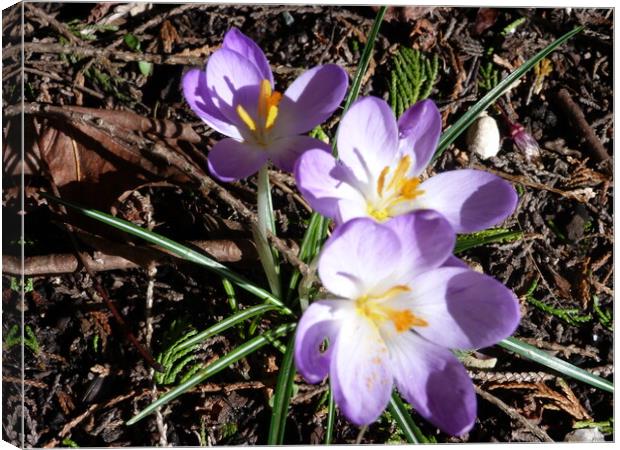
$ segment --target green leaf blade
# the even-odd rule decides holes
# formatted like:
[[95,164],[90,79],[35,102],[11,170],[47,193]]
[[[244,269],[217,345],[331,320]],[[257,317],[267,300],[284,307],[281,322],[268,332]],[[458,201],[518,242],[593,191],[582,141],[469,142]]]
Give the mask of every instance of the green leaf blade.
[[294,364],[294,357],[295,335],[290,338],[281,366],[277,381],[274,397],[274,401],[268,438],[268,445],[283,445],[286,422],[288,415],[288,409],[293,390],[293,383],[296,372]]
[[246,342],[212,363],[189,379],[172,389],[152,403],[128,421],[126,425],[133,425],[162,406],[175,399],[203,381],[257,350],[267,344],[273,339],[283,335],[295,329],[297,323],[288,323],[280,326],[275,329],[260,335]]
[[498,345],[505,349],[518,354],[537,363],[544,365],[564,375],[585,383],[610,393],[614,393],[614,387],[612,383],[598,376],[592,374],[582,369],[556,357],[552,356],[545,352],[533,346],[520,341],[515,338],[511,337],[501,341]]
[[146,241],[161,247],[181,258],[206,267],[218,275],[228,279],[244,290],[278,307],[287,314],[292,314],[291,310],[286,307],[278,298],[269,292],[253,284],[243,277],[237,274],[218,262],[199,252],[159,234],[97,210],[86,208],[43,192],[41,195],[77,211],[86,216],[138,237]]
[[390,412],[405,436],[408,442],[412,444],[427,443],[429,442],[417,426],[399,395],[395,391],[393,393],[388,406]]

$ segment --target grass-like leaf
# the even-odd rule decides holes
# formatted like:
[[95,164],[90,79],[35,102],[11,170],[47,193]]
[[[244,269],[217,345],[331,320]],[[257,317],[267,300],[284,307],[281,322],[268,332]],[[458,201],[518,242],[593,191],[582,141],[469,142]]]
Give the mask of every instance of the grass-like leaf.
[[414,422],[407,408],[397,392],[393,392],[388,407],[392,416],[405,436],[408,442],[413,444],[428,443],[428,441]]
[[275,235],[276,230],[268,171],[268,166],[266,163],[259,171],[257,178],[257,210],[258,220],[256,226],[253,227],[253,234],[260,260],[266,275],[272,292],[276,297],[281,297],[280,270],[277,253],[269,244],[267,237],[267,230]]
[[[308,264],[318,253],[321,241],[319,235],[326,220],[323,216],[318,213],[314,212],[311,217],[309,224],[302,241],[299,252],[299,258]],[[290,299],[296,288],[302,273],[295,269],[290,279],[287,296],[287,299]]]
[[279,372],[274,395],[274,401],[268,437],[268,445],[279,445],[283,444],[284,435],[286,423],[288,416],[288,409],[293,391],[293,383],[296,372],[294,364],[294,358],[295,334],[289,340]]
[[248,319],[265,313],[271,310],[278,309],[273,305],[257,305],[259,306],[250,307],[230,316],[201,332],[185,340],[176,346],[176,350],[182,350],[186,348],[191,347],[204,341],[210,337],[218,334]]
[[513,231],[503,228],[492,228],[483,231],[467,234],[457,236],[454,254],[457,254],[476,247],[490,243],[511,242],[520,239],[524,234],[520,231]]
[[435,160],[443,153],[450,144],[456,140],[459,135],[465,131],[478,116],[479,114],[493,103],[508,90],[510,86],[532,68],[541,60],[547,56],[557,48],[571,38],[580,32],[584,28],[580,26],[567,33],[546,47],[523,64],[504,79],[494,88],[468,110],[462,117],[443,133],[440,139],[437,150],[433,158]]
[[291,314],[292,312],[275,296],[269,292],[253,284],[248,280],[232,271],[225,266],[203,254],[179,243],[147,229],[138,226],[132,223],[112,216],[97,210],[86,208],[43,192],[40,194],[49,199],[62,204],[81,213],[86,216],[143,239],[151,243],[159,246],[167,250],[177,256],[184,259],[206,267],[213,272],[231,281],[241,288],[262,299],[279,307],[281,311]]
[[336,408],[335,401],[331,387],[329,388],[328,409],[327,421],[326,428],[324,444],[329,445],[333,441],[335,422],[336,412]]
[[611,393],[615,391],[612,383],[598,376],[592,374],[578,367],[573,365],[531,345],[524,343],[515,338],[511,337],[501,341],[498,345],[505,349],[518,354],[537,363],[544,365],[564,375]]
[[269,343],[274,339],[291,331],[296,327],[296,323],[289,323],[281,325],[275,329],[264,333],[248,341],[204,368],[189,379],[172,389],[152,403],[128,421],[126,425],[133,425],[157,409],[178,397],[205,380]]
[[352,103],[356,100],[359,95],[362,81],[368,67],[378,32],[387,8],[386,6],[381,6],[378,11],[368,36],[367,42],[362,53],[355,75],[344,106],[344,112],[346,112]]

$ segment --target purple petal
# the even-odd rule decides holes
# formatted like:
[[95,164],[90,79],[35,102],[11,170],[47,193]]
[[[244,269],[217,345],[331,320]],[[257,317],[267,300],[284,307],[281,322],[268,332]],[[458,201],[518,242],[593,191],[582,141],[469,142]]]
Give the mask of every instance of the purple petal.
[[[233,102],[235,93],[240,89],[246,86],[258,86],[263,79],[262,75],[254,63],[237,52],[224,48],[217,51],[208,59],[206,71],[207,85],[217,96],[219,100],[229,106],[235,106]],[[221,108],[221,106],[215,102],[217,106]]]
[[213,175],[222,181],[229,182],[247,177],[255,173],[266,163],[268,158],[264,149],[231,139],[224,139],[215,144],[208,156],[208,163],[210,171]]
[[518,325],[520,317],[518,300],[512,291],[493,278],[469,269],[446,267],[427,272],[414,278],[410,284],[416,288],[412,291],[409,306],[414,315],[426,321],[428,326],[416,327],[415,331],[428,340],[448,348],[473,349],[490,346],[511,335]]
[[327,144],[317,139],[307,136],[289,136],[272,141],[267,150],[269,157],[277,167],[286,172],[293,172],[297,160],[303,153],[308,151],[317,150],[325,153],[329,153],[331,149]]
[[263,79],[269,80],[273,88],[274,83],[272,72],[267,59],[261,48],[251,39],[236,28],[232,27],[225,35],[222,47],[234,51],[238,53],[255,64]]
[[[317,383],[323,380],[329,372],[331,354],[337,339],[339,328],[338,310],[350,309],[350,302],[346,300],[322,300],[311,304],[302,316],[297,327],[295,342],[295,362],[298,372],[310,383]],[[326,351],[321,351],[321,347],[327,339],[328,345]]]
[[400,266],[403,272],[410,277],[438,267],[443,264],[453,251],[456,238],[454,231],[448,222],[437,212],[430,210],[421,210],[395,217],[384,223],[398,235],[401,241],[403,258]]
[[398,268],[396,264],[400,259],[401,251],[400,243],[397,235],[387,227],[379,224],[370,219],[360,218],[350,221],[338,227],[323,247],[318,264],[318,272],[321,280],[326,289],[340,297],[354,299],[365,294],[369,294],[374,290],[383,293],[394,285],[384,286],[385,281],[389,283],[393,274]]
[[211,95],[207,86],[205,71],[197,69],[192,69],[185,74],[182,81],[184,97],[192,109],[204,122],[217,131],[227,136],[238,139],[241,138],[241,134],[235,125],[229,122],[227,118],[221,113],[211,100]]
[[401,153],[413,155],[413,166],[410,172],[410,176],[416,176],[420,174],[429,163],[436,149],[441,132],[441,127],[442,123],[441,116],[434,102],[430,100],[423,100],[415,104],[403,113],[398,122],[399,136],[399,149]]
[[285,92],[279,105],[279,113],[274,132],[279,135],[296,134],[302,134],[312,129],[329,118],[342,102],[348,86],[348,78],[346,72],[334,63],[315,67],[305,72],[294,81]]
[[388,343],[388,347],[392,356],[391,361],[397,389],[419,414],[443,431],[453,435],[460,435],[469,431],[475,422],[477,405],[473,384],[466,370],[454,355],[449,351],[423,339],[413,333],[402,333]]
[[398,150],[398,130],[394,115],[388,104],[384,100],[374,97],[365,97],[356,101],[345,114],[341,121],[338,131],[337,140],[339,157],[353,172],[362,183],[375,183],[384,167],[391,164]]
[[422,183],[419,188],[425,193],[419,198],[428,209],[434,209],[441,213],[451,223],[456,233],[464,233],[478,231],[500,223],[513,213],[516,207],[518,198],[515,190],[510,183],[492,174],[483,171],[470,169],[464,169],[445,172],[432,177]]
[[308,150],[298,159],[295,168],[295,175],[298,189],[314,210],[327,217],[334,218],[339,217],[339,203],[345,198],[365,204],[365,201],[357,191],[338,177],[342,165],[333,157],[329,151],[317,150]]
[[335,402],[348,420],[359,426],[367,425],[375,421],[387,406],[392,390],[393,378],[389,361],[389,354],[377,329],[370,321],[358,315],[357,317],[343,322],[332,357],[330,372],[330,380]]

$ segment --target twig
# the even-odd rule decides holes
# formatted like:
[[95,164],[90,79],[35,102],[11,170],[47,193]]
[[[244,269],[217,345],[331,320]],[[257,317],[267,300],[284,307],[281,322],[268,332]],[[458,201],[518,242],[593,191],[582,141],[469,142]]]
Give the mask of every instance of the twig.
[[276,177],[270,174],[270,179],[272,183],[284,192],[290,195],[303,207],[312,214],[313,211],[310,205],[298,194],[294,190],[290,188]]
[[80,40],[74,35],[66,25],[58,21],[31,3],[25,2],[24,5],[27,10],[42,21],[48,24],[65,37],[72,43],[78,45],[80,44]]
[[24,72],[30,73],[44,77],[48,77],[54,80],[58,81],[62,81],[81,91],[101,100],[105,99],[104,95],[98,92],[87,87],[76,84],[77,85],[72,85],[69,81],[64,79],[57,74],[52,72],[46,72],[35,69],[28,67],[24,67]]
[[46,383],[34,380],[23,379],[5,375],[2,375],[2,382],[8,382],[18,384],[23,384],[27,386],[32,386],[38,388],[45,389],[49,389],[49,387]]
[[554,442],[545,431],[544,431],[539,427],[535,425],[521,414],[498,398],[477,386],[475,386],[476,393],[489,402],[493,404],[503,411],[511,418],[517,421],[535,436],[543,442]]
[[592,208],[586,196],[580,195],[579,190],[575,191],[564,191],[539,183],[533,182],[522,176],[513,175],[476,164],[472,164],[472,168],[483,170],[494,174],[510,181],[524,185],[535,189],[544,190],[557,194],[569,199],[575,200],[591,208]]
[[66,437],[70,432],[74,428],[100,408],[105,409],[137,395],[135,391],[131,391],[127,394],[118,396],[104,404],[98,403],[92,404],[88,409],[65,424],[58,434],[58,436],[42,446],[44,448],[49,448],[56,447],[62,438]]
[[557,92],[556,97],[557,101],[564,111],[570,122],[576,127],[577,131],[581,134],[593,156],[599,162],[603,162],[610,159],[609,154],[586,120],[582,109],[572,99],[568,91],[564,87]]
[[[52,54],[63,54],[70,53],[77,56],[105,58],[125,62],[137,62],[144,61],[164,65],[172,65],[195,66],[200,67],[204,66],[206,58],[202,57],[192,56],[181,53],[173,55],[162,55],[150,53],[136,53],[128,51],[108,50],[85,45],[75,46],[65,45],[54,43],[29,42],[23,45],[24,52],[29,53]],[[282,66],[272,66],[272,71],[277,74],[286,75],[296,75],[304,71],[304,68],[294,68]],[[20,55],[22,45],[13,45],[4,49],[2,53],[2,60]],[[349,73],[355,69],[351,67],[344,67]],[[64,64],[70,64],[67,60]]]
[[[171,260],[149,246],[131,246],[132,260],[113,251],[108,254],[97,251],[92,255],[85,255],[83,262],[88,269],[94,272],[131,269],[141,266],[140,261],[151,261],[157,264],[169,263]],[[235,262],[257,260],[257,255],[253,241],[249,239],[228,240],[188,241],[189,245],[201,249],[214,259],[220,262]],[[23,275],[28,276],[38,276],[56,274],[72,273],[78,270],[82,261],[73,254],[52,254],[28,257],[24,261],[24,268]],[[3,272],[14,275],[22,274],[20,258],[10,255],[2,255]]]
[[[61,54],[71,53],[77,56],[88,57],[102,57],[127,62],[148,61],[156,64],[175,65],[192,65],[199,66],[204,64],[204,58],[200,57],[181,55],[162,55],[147,53],[136,53],[128,51],[108,50],[85,45],[65,45],[54,43],[31,42],[23,44],[24,53]],[[16,56],[20,51],[22,46],[18,45],[14,45],[6,48],[3,52],[2,59]]]

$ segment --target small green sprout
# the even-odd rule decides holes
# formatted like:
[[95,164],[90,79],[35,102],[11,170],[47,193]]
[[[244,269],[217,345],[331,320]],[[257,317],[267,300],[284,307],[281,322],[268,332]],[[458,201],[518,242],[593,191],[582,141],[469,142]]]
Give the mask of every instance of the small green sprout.
[[526,17],[521,17],[510,23],[502,30],[501,35],[503,36],[507,36],[516,32],[516,29],[526,21]]

